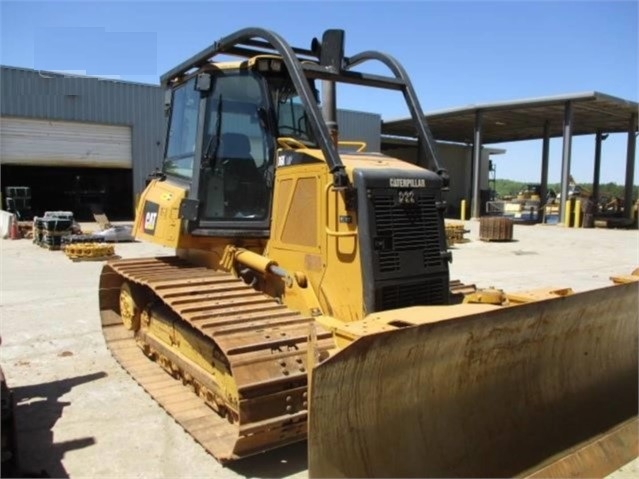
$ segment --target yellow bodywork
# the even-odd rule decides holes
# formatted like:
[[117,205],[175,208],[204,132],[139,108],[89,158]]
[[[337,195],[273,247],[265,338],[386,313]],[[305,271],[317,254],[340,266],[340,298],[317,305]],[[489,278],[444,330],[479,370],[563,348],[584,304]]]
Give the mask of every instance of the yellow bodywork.
[[[186,194],[186,190],[172,183],[154,180],[150,188],[145,189],[140,199],[140,206],[149,201],[159,205],[159,209],[155,216],[151,215],[145,215],[142,208],[138,206],[134,234],[138,240],[160,244],[167,247],[178,248],[186,240],[181,234],[182,222],[179,216],[179,207]],[[156,229],[154,234],[145,233],[145,226],[152,226]]]
[[[180,204],[188,192],[170,181],[154,180],[141,197],[141,204],[148,201],[158,204],[157,218],[144,217],[143,207],[136,221],[136,238],[175,248],[181,258],[209,268],[235,273],[237,265],[247,266],[260,276],[254,286],[293,310],[314,318],[318,326],[332,332],[334,348],[322,356],[308,349],[310,397],[309,420],[309,469],[312,477],[440,477],[465,476],[486,477],[564,473],[582,475],[604,470],[610,472],[637,455],[636,413],[637,397],[637,285],[620,276],[615,286],[577,295],[565,287],[516,293],[484,291],[468,297],[464,304],[445,306],[420,306],[366,314],[363,299],[362,260],[359,249],[356,211],[346,206],[345,192],[332,187],[333,177],[318,150],[297,148],[316,162],[276,168],[269,238],[215,238],[188,234],[179,215]],[[160,309],[141,321],[144,336],[172,345],[201,372],[211,377],[216,388],[209,397],[224,397],[232,405],[239,401],[230,369],[216,355],[210,343],[182,328],[171,315],[164,317]],[[411,171],[419,167],[380,155],[340,155],[352,183],[354,169]],[[595,454],[604,454],[595,468],[583,468]],[[194,387],[209,398],[204,385],[196,382]],[[153,234],[146,233],[153,220]],[[577,461],[577,451],[585,457]]]
[[[302,287],[297,279],[284,288],[272,282],[263,287],[275,295],[279,295],[287,306],[313,316],[326,315],[345,322],[363,319],[362,270],[358,246],[357,215],[352,211],[347,211],[343,194],[332,187],[332,178],[319,150],[305,149],[300,151],[323,162],[277,168],[272,209],[271,236],[268,241],[248,238],[236,239],[215,238],[191,235],[182,230],[181,222],[178,216],[180,203],[186,194],[185,190],[167,181],[154,180],[141,197],[141,204],[148,200],[160,205],[154,235],[145,233],[143,208],[139,208],[135,233],[137,239],[176,248],[180,256],[195,263],[228,270],[228,266],[221,266],[225,249],[231,243],[262,255],[289,271],[292,277],[304,278]],[[381,155],[353,155],[343,154],[342,158],[350,179],[355,168],[421,171],[417,166]]]

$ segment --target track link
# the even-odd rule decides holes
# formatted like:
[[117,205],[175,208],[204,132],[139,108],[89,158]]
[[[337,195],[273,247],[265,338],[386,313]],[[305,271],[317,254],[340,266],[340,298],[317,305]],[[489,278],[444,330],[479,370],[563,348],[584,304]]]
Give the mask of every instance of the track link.
[[[331,333],[322,328],[310,317],[299,314],[278,303],[271,297],[255,290],[230,274],[193,265],[175,257],[110,261],[104,265],[100,281],[100,306],[103,332],[107,345],[115,359],[177,422],[220,462],[225,462],[305,439],[307,431],[307,339],[312,325],[316,328],[317,340],[314,346],[320,353],[334,346]],[[211,383],[211,378],[187,358],[146,336],[142,330],[135,334],[124,327],[119,310],[120,287],[126,281],[145,286],[152,292],[152,303],[159,304],[185,324],[205,337],[220,354],[220,359],[229,367],[239,395],[239,405],[233,405],[239,411],[224,418],[214,411],[198,389],[185,386],[185,377],[201,378],[200,383]],[[166,373],[180,370],[180,374],[171,376]]]

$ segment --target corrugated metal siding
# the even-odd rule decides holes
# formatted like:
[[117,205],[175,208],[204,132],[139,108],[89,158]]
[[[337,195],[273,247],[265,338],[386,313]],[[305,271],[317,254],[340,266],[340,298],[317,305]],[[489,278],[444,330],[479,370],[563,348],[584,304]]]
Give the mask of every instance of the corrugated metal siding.
[[93,167],[104,168],[132,168],[131,137],[131,128],[127,126],[106,125],[94,123],[18,118],[2,116],[0,120],[0,164],[48,166]]
[[55,73],[10,67],[0,67],[0,116],[31,118],[128,126],[131,127],[134,189],[137,194],[144,188],[146,176],[161,164],[163,137],[164,133],[163,92],[159,86],[148,85],[78,76],[71,76]]
[[[163,109],[164,91],[158,86],[70,75],[19,68],[1,66],[0,71],[0,116],[31,118],[131,126],[132,136],[133,179],[135,193],[141,192],[145,185],[146,176],[161,164],[163,153],[165,118]],[[338,109],[337,113],[341,139],[365,141],[367,145],[366,151],[380,151],[381,117],[377,114]]]
[[365,141],[367,146],[365,151],[376,152],[380,152],[381,124],[381,116],[377,114],[371,113],[347,110],[337,110],[337,119],[339,130],[339,136],[341,140],[360,141]]

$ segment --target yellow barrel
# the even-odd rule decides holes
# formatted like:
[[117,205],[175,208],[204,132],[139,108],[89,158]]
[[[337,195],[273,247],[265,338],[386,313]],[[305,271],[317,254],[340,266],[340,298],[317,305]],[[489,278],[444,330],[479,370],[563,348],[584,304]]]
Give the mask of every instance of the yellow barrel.
[[575,202],[574,215],[574,220],[573,227],[577,228],[580,227],[581,219],[581,201],[577,199]]
[[568,198],[565,203],[565,210],[564,219],[565,227],[570,227],[571,225],[571,206],[572,206],[571,202]]

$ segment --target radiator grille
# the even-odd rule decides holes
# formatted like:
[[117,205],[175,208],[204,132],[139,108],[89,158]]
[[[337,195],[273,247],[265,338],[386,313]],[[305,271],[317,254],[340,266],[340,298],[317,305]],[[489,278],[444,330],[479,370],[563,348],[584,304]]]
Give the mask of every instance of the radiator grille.
[[402,252],[411,251],[422,251],[423,266],[427,268],[442,265],[439,225],[439,219],[434,197],[430,196],[416,196],[416,203],[409,205],[401,205],[397,203],[393,194],[377,194],[372,197],[375,221],[375,236],[391,247],[378,250],[379,256],[379,267],[381,272],[389,272],[398,271],[401,265],[399,256]]
[[445,279],[440,277],[422,281],[417,283],[386,286],[379,290],[378,304],[379,310],[388,310],[398,308],[422,305],[444,304],[447,296],[447,287]]

